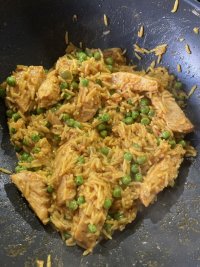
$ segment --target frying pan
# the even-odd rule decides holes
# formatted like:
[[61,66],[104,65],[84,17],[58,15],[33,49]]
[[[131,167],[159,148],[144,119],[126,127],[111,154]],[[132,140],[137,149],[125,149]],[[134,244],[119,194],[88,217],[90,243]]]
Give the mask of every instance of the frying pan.
[[[169,43],[168,50],[164,56],[161,65],[167,66],[170,72],[175,73],[182,82],[187,92],[194,84],[200,85],[200,35],[193,34],[193,28],[200,26],[200,3],[195,0],[180,0],[180,6],[176,14],[170,13],[175,0],[70,0],[30,0],[0,1],[0,78],[2,82],[18,64],[31,65],[43,65],[47,68],[53,65],[56,59],[64,53],[65,48],[64,35],[68,30],[70,41],[77,45],[82,41],[84,46],[105,48],[112,47],[127,48],[127,55],[128,59],[138,65],[139,69],[147,67],[153,59],[153,56],[144,57],[140,63],[133,55],[133,45],[135,41],[143,47],[152,48],[161,43]],[[200,266],[200,155],[193,160],[187,159],[182,165],[175,187],[166,189],[158,197],[157,202],[139,213],[136,220],[123,231],[116,233],[111,241],[102,241],[90,256],[82,257],[83,250],[77,246],[73,247],[66,247],[62,241],[58,233],[49,226],[43,226],[35,216],[17,189],[11,183],[8,175],[0,174],[0,266],[34,266],[37,258],[44,260],[51,253],[53,266],[90,266],[106,267],[137,266],[182,266]],[[16,163],[15,153],[9,141],[8,129],[6,124],[5,109],[3,102],[0,104],[0,122],[2,127],[0,131],[0,166],[12,170]],[[189,135],[188,138],[200,153],[200,94],[198,88],[189,100],[186,112],[195,126],[195,132]],[[143,24],[145,28],[145,37],[138,39],[137,34],[138,27]],[[188,55],[184,49],[186,42],[190,45],[192,54]],[[103,22],[103,14],[107,15],[109,22],[107,28]],[[182,73],[177,73],[176,66],[179,62],[182,67]],[[75,13],[78,18],[77,22],[72,22],[72,17]],[[184,38],[184,41],[180,42],[180,38]],[[109,30],[109,34],[104,34]]]

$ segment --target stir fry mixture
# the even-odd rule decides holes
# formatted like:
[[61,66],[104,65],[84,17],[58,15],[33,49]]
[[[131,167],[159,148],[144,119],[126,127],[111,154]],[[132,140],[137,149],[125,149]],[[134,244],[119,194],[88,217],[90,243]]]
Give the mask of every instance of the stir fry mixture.
[[114,230],[122,230],[135,219],[138,210],[141,205],[148,207],[155,199],[157,194],[168,186],[173,186],[181,163],[185,156],[195,156],[195,149],[184,139],[184,135],[193,131],[194,127],[180,107],[184,102],[185,95],[181,89],[181,84],[163,68],[151,68],[147,71],[136,72],[134,66],[127,65],[121,49],[114,48],[103,51],[99,49],[91,49],[81,50],[71,45],[67,48],[65,56],[59,58],[52,69],[47,70],[40,66],[26,66],[18,65],[16,69],[1,86],[0,93],[5,96],[10,137],[18,158],[18,165],[11,177],[12,181],[22,193],[36,214],[43,224],[51,223],[60,233],[63,239],[69,246],[77,244],[85,249],[85,254],[91,252],[97,243],[103,238],[111,239]]

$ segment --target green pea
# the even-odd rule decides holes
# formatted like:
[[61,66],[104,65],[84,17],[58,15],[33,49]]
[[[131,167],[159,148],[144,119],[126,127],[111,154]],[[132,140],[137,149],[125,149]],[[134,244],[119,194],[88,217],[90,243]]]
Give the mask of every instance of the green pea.
[[132,144],[132,145],[136,150],[141,151],[141,146],[139,144],[135,143]]
[[112,200],[108,198],[106,198],[104,202],[104,207],[105,209],[109,209],[112,205]]
[[84,156],[79,156],[77,160],[77,163],[82,164],[86,163],[85,162],[85,160]]
[[111,65],[107,65],[107,67],[111,73],[113,70],[113,66]]
[[4,88],[0,87],[0,98],[4,98],[6,95],[6,90]]
[[70,127],[74,127],[75,120],[71,118],[66,121],[68,126]]
[[138,164],[133,164],[131,167],[131,172],[135,174],[139,172],[139,168]]
[[76,81],[72,81],[71,86],[72,89],[74,90],[78,89],[78,83]]
[[16,80],[14,76],[11,76],[7,77],[6,81],[8,85],[13,87],[16,86]]
[[141,165],[147,162],[147,157],[144,155],[140,156],[138,156],[136,161],[137,161],[138,164]]
[[178,82],[175,82],[174,88],[178,90],[182,88],[182,83],[177,81]]
[[135,176],[135,181],[140,182],[142,182],[143,178],[142,174],[140,173],[136,173]]
[[11,135],[16,133],[18,131],[14,128],[12,127],[8,130],[10,130],[10,133]]
[[69,100],[72,98],[72,95],[68,93],[64,93],[63,96],[64,99]]
[[80,82],[83,87],[87,87],[89,83],[89,80],[85,78],[82,78]]
[[32,150],[32,152],[37,154],[38,153],[42,150],[38,147],[34,147]]
[[101,138],[102,137],[104,138],[107,137],[108,134],[107,130],[102,130],[104,131],[100,131]]
[[18,113],[14,113],[12,116],[12,117],[15,122],[20,118],[21,118],[20,114]]
[[28,169],[24,166],[18,166],[15,168],[15,172],[18,173],[22,171],[23,171]]
[[65,122],[66,122],[70,119],[70,115],[66,113],[64,115],[63,113],[61,119]]
[[149,125],[151,121],[150,120],[150,119],[146,117],[141,119],[141,124],[145,125]]
[[103,85],[102,81],[100,79],[96,79],[96,83],[102,87]]
[[14,148],[16,152],[20,152],[21,151],[21,147],[20,147],[16,145],[15,144]]
[[100,150],[102,154],[106,155],[107,156],[109,152],[109,148],[107,147],[102,147]]
[[99,124],[97,127],[98,131],[101,131],[106,129],[107,128],[105,124]]
[[44,69],[45,74],[46,74],[50,71],[48,69]]
[[64,80],[72,80],[73,77],[71,72],[67,70],[63,71],[60,75]]
[[68,208],[73,211],[76,211],[74,210],[78,209],[78,205],[76,200],[71,200],[68,205]]
[[61,90],[68,89],[69,88],[69,84],[66,82],[61,82],[60,84],[60,88]]
[[148,114],[150,110],[151,109],[147,106],[142,106],[140,110],[141,113],[144,114]]
[[29,144],[29,142],[25,137],[22,142],[23,145],[28,146]]
[[102,114],[99,118],[101,119],[99,120],[102,120],[104,122],[108,122],[110,119],[110,115],[107,113]]
[[180,144],[184,149],[186,146],[186,141],[185,140],[181,140],[177,143]]
[[80,205],[85,203],[85,197],[83,196],[79,196],[77,199],[77,204]]
[[96,233],[97,229],[95,225],[93,224],[88,224],[88,231],[91,233]]
[[113,65],[114,61],[112,57],[109,57],[105,59],[106,64],[111,65]]
[[129,152],[125,152],[124,155],[124,159],[128,161],[131,161],[133,157],[131,153]]
[[20,160],[25,161],[27,161],[30,156],[30,154],[25,152],[21,155]]
[[83,127],[81,123],[79,121],[75,121],[74,124],[74,128],[78,128],[81,129]]
[[117,212],[113,214],[114,221],[115,220],[121,220],[124,216],[122,212]]
[[116,186],[113,191],[112,194],[114,198],[120,198],[121,196],[121,187],[117,186]]
[[107,223],[105,223],[104,226],[103,226],[106,231],[106,232],[110,233],[111,231],[112,225]]
[[150,117],[153,117],[155,115],[155,111],[151,109],[148,113],[149,118]]
[[116,89],[110,89],[109,91],[110,95],[114,95],[112,94],[116,93]]
[[150,104],[150,102],[148,98],[142,98],[140,101],[140,106],[146,106]]
[[38,134],[33,134],[32,133],[31,138],[33,142],[38,142],[40,139],[40,135]]
[[82,185],[84,181],[83,176],[79,175],[80,176],[76,176],[75,181],[76,185],[78,186]]
[[133,103],[132,99],[128,99],[127,102],[129,105],[133,105]]
[[176,141],[174,140],[169,140],[169,144],[171,145],[171,148],[175,148],[176,144]]
[[36,111],[37,114],[39,115],[45,112],[45,109],[43,108],[37,108]]
[[86,48],[85,52],[88,57],[92,57],[93,55],[92,51],[90,49]]
[[61,141],[61,137],[58,135],[56,134],[55,133],[53,138],[55,142],[60,142]]
[[7,110],[6,113],[7,117],[10,118],[11,118],[14,112],[11,110]]
[[163,131],[161,135],[161,139],[162,138],[166,140],[169,139],[171,135],[169,131]]
[[53,191],[53,187],[50,185],[47,186],[47,191],[48,193],[52,193]]
[[127,186],[128,185],[131,183],[131,176],[127,175],[121,178],[121,180],[122,184]]
[[132,117],[127,117],[123,119],[124,123],[128,125],[132,124],[134,122]]
[[71,238],[71,234],[66,232],[62,234],[64,235],[63,236],[65,240],[67,240]]
[[133,119],[137,119],[139,116],[139,112],[137,111],[132,111],[132,117]]
[[87,55],[83,52],[78,52],[80,53],[77,53],[78,58],[80,62],[82,62],[86,60],[87,59]]
[[131,117],[132,116],[132,112],[127,112],[125,115],[125,117]]
[[100,60],[101,59],[101,55],[97,50],[94,54],[95,61],[96,60]]
[[47,129],[51,128],[52,124],[48,121],[45,122],[45,127],[49,128]]

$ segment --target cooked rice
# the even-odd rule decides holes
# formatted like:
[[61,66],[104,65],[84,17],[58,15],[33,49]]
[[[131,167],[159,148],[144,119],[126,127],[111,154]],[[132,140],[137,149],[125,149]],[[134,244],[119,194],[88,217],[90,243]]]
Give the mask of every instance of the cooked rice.
[[185,49],[188,54],[191,54],[192,53],[189,45],[187,43],[185,46]]
[[194,26],[193,31],[195,34],[199,34],[199,27],[195,27]]
[[[11,141],[17,150],[18,164],[16,168],[16,174],[12,175],[12,180],[21,191],[37,215],[44,224],[51,223],[61,234],[62,238],[68,246],[79,245],[86,249],[85,254],[91,252],[96,244],[103,238],[111,239],[114,230],[123,230],[127,224],[133,221],[141,204],[147,206],[155,200],[157,194],[169,185],[173,185],[178,173],[180,165],[185,155],[195,156],[196,152],[193,147],[183,140],[185,133],[192,131],[193,127],[173,98],[178,99],[180,94],[176,92],[176,79],[164,68],[155,68],[155,60],[151,64],[146,75],[145,71],[134,71],[135,66],[128,65],[121,49],[115,48],[102,51],[98,49],[86,49],[85,53],[71,44],[67,48],[67,54],[58,59],[54,67],[47,72],[40,66],[18,66],[12,77],[16,83],[15,85],[3,83],[1,87],[6,88],[6,103],[8,107],[8,122]],[[166,45],[162,45],[152,50],[156,55],[161,57],[166,50]],[[136,51],[144,53],[151,52],[136,45]]]
[[74,22],[77,22],[78,18],[76,14],[74,14],[72,18],[73,23]]
[[65,42],[67,46],[69,43],[69,38],[68,31],[66,31],[65,36]]
[[178,72],[182,72],[182,68],[180,64],[177,64],[177,70]]
[[104,14],[103,18],[104,20],[104,25],[107,26],[108,26],[108,19],[106,15]]
[[177,12],[179,5],[179,0],[175,0],[175,2],[172,10],[170,11],[173,13]]
[[142,38],[144,35],[144,26],[142,25],[139,30],[138,33],[138,37]]
[[0,168],[0,172],[7,174],[12,174],[12,172],[4,168]]
[[188,99],[191,95],[192,97],[192,95],[195,91],[197,89],[197,85],[196,85],[192,86],[192,87],[189,92],[188,95]]
[[136,52],[135,51],[135,55],[138,60],[141,60],[143,58]]

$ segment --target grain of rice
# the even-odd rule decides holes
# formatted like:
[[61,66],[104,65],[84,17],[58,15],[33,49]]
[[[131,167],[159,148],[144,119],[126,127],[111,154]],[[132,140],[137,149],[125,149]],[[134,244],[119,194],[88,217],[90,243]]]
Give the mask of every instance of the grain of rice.
[[177,70],[178,72],[182,72],[182,68],[180,64],[177,64]]
[[192,53],[189,45],[187,43],[185,46],[185,49],[188,54],[191,54]]
[[51,255],[49,254],[47,258],[47,262],[46,267],[51,267]]
[[183,38],[180,38],[179,41],[182,42],[186,39]]
[[192,97],[192,95],[195,91],[197,89],[197,85],[194,85],[191,89],[188,94],[188,99],[191,95]]
[[74,22],[77,22],[78,19],[76,14],[74,14],[72,18],[73,23]]
[[108,26],[108,19],[106,15],[104,14],[103,18],[104,20],[104,25],[107,26]]
[[83,43],[81,42],[79,42],[79,46],[82,50],[83,47]]
[[7,174],[12,174],[12,172],[4,168],[0,168],[0,172]]
[[69,38],[68,31],[66,31],[65,36],[65,42],[67,46],[69,43]]
[[36,260],[36,263],[37,267],[44,267],[44,261],[42,260]]
[[194,26],[193,31],[195,34],[199,34],[199,27],[195,27]]
[[136,52],[134,53],[137,59],[140,60],[143,58]]
[[170,11],[173,13],[177,12],[179,5],[179,0],[175,0],[175,2],[172,10]]
[[144,34],[144,26],[142,25],[139,30],[138,33],[138,37],[142,38]]
[[110,34],[110,30],[106,31],[105,32],[104,30],[103,35],[107,35]]

